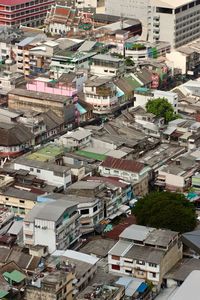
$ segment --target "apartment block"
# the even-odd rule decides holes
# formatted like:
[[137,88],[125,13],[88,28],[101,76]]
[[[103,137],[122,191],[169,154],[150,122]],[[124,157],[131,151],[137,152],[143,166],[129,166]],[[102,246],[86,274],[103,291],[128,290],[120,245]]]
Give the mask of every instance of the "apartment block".
[[182,257],[182,244],[179,239],[179,233],[172,231],[152,228],[138,225],[131,225],[124,230],[119,236],[119,240],[108,253],[109,272],[131,276],[151,281],[155,287],[155,289],[159,290],[161,285],[164,274],[172,268]]
[[145,166],[142,163],[132,160],[119,159],[111,157],[107,157],[106,160],[103,161],[99,167],[99,171],[102,176],[110,177],[108,176],[110,176],[122,178],[122,180],[129,182],[133,185],[134,194],[140,196],[138,195],[143,195],[147,194],[148,190],[148,176],[150,169],[150,168]]
[[14,1],[6,0],[1,0],[0,3],[0,25],[3,26],[10,26],[14,27],[22,25],[36,27],[42,24],[46,16],[47,11],[49,10],[52,4],[54,4],[54,1],[50,0],[34,0],[30,1],[26,0],[18,0]]
[[80,236],[79,223],[79,215],[77,209],[77,203],[75,202],[60,199],[60,200],[37,204],[25,218],[24,217],[23,228],[24,244],[28,246],[31,245],[39,245],[48,246],[49,253],[53,253],[56,249],[61,250],[69,248],[73,244],[78,241]]

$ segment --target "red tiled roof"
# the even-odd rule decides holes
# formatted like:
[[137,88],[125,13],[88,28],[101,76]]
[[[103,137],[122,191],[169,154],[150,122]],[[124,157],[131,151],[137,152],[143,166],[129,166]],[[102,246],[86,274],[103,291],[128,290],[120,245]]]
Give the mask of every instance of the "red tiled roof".
[[101,165],[102,166],[107,168],[111,168],[121,170],[127,171],[134,172],[138,173],[139,172],[144,168],[144,164],[141,163],[134,160],[131,160],[119,159],[111,157],[107,157],[106,160],[103,161]]
[[117,240],[119,239],[119,235],[128,227],[133,224],[136,224],[136,220],[134,216],[132,215],[128,217],[123,221],[123,222],[115,226],[112,231],[105,233],[104,234],[105,237],[111,239]]
[[61,7],[56,7],[55,12],[56,15],[65,15],[67,17],[69,14],[69,9]]

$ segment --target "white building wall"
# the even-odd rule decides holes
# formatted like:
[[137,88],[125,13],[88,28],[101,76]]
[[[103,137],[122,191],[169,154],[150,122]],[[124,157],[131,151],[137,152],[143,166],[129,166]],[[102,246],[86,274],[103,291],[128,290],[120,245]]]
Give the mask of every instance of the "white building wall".
[[143,31],[145,31],[146,26],[147,28],[148,8],[149,0],[105,0],[105,13],[108,14],[116,16],[121,16],[126,17],[139,19],[142,23]]
[[[196,5],[197,1],[189,1],[183,5],[187,5],[187,8],[183,10],[182,7],[184,6],[179,6],[179,3],[177,2],[176,8],[180,8],[179,12],[175,13],[175,9],[172,9],[172,13],[162,13],[156,11],[156,7],[168,8],[170,9],[174,6],[168,5],[167,1],[154,0],[150,0],[149,19],[149,27],[148,25],[149,33],[149,37],[150,41],[154,41],[158,38],[163,41],[167,41],[170,42],[171,46],[176,48],[188,43],[189,42],[196,39],[200,36],[200,25],[199,21],[200,11],[200,5]],[[154,21],[155,16],[159,18],[159,20],[156,24]],[[158,28],[159,34],[155,34],[155,32]],[[195,6],[191,6],[191,2],[193,2]],[[190,7],[188,6],[190,2]]]
[[117,75],[118,69],[106,66],[92,65],[91,66],[90,70],[91,74],[104,77],[112,77]]
[[53,171],[49,170],[40,169],[38,168],[34,168],[24,165],[16,163],[14,165],[14,169],[17,170],[21,169],[29,171],[31,175],[34,175],[38,177],[39,179],[44,180],[49,184],[54,185],[58,187],[65,186],[71,183],[71,174],[67,174],[62,176],[63,177],[57,176],[55,175]]
[[134,103],[134,107],[140,106],[145,107],[145,106],[148,101],[148,100],[152,99],[152,96],[150,95],[140,94],[134,93],[135,100]]
[[173,107],[175,112],[177,113],[178,111],[178,95],[176,93],[172,92],[167,92],[159,90],[155,90],[154,92],[153,90],[154,98],[163,98],[167,99],[167,100]]
[[35,222],[35,245],[40,244],[38,245],[43,245],[48,246],[49,252],[51,253],[55,251],[56,249],[56,242],[55,227],[55,223],[50,221],[44,220],[40,220],[36,219]]
[[76,4],[77,9],[78,8],[91,7],[92,7],[96,8],[97,6],[97,0],[78,0]]
[[[35,241],[35,234],[34,227],[34,223],[30,222],[23,222],[23,240],[25,245],[34,245]],[[32,239],[31,237],[32,235]]]
[[167,57],[166,64],[170,67],[180,69],[182,74],[186,74],[187,70],[186,69],[186,55],[182,54],[181,52],[177,51],[174,50],[169,53],[166,54],[166,59]]
[[123,178],[123,180],[127,180],[132,182],[133,181],[138,181],[140,177],[138,173],[136,173],[125,171],[114,169],[104,167],[100,165],[99,167],[99,171],[102,176],[115,176]]
[[166,185],[177,186],[177,188],[183,188],[185,184],[184,183],[184,178],[180,176],[168,173],[161,170],[159,170],[159,175],[161,175],[165,176],[165,179]]

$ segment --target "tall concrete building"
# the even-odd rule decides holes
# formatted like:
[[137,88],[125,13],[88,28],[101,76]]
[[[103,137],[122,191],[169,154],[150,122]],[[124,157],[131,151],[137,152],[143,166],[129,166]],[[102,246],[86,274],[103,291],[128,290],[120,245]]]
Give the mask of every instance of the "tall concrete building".
[[143,29],[143,38],[147,38],[147,34],[148,14],[148,8],[149,0],[105,0],[105,13],[111,15],[138,19],[141,21]]
[[14,27],[22,25],[36,27],[42,24],[46,16],[47,11],[49,10],[52,4],[54,4],[54,0],[31,0],[33,1],[25,0],[0,0],[0,26],[5,26]]
[[174,48],[179,47],[200,37],[200,21],[199,23],[200,15],[200,1],[198,0],[193,1],[189,0],[151,0],[149,7],[148,14],[148,26],[149,40],[152,41],[162,40],[169,41]]
[[161,41],[168,41],[174,49],[200,37],[200,24],[199,20],[200,16],[200,0],[152,0],[141,0],[143,1],[135,0],[106,0],[105,7],[107,15],[108,14],[119,16],[137,18],[142,22],[143,28],[143,34],[142,39],[147,38],[150,42]]

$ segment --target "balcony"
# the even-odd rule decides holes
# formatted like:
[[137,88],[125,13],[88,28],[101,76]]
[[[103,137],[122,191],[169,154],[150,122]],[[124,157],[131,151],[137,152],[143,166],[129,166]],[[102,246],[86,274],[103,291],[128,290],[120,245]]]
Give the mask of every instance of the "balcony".
[[[73,223],[75,222],[75,221],[79,216],[78,212],[77,214],[76,212],[74,215],[69,218],[64,219],[62,223],[61,223],[57,229],[57,233],[59,234],[59,232],[63,230],[64,226],[65,228],[68,223],[68,226]],[[68,228],[70,229],[65,232],[68,232],[72,229]]]

